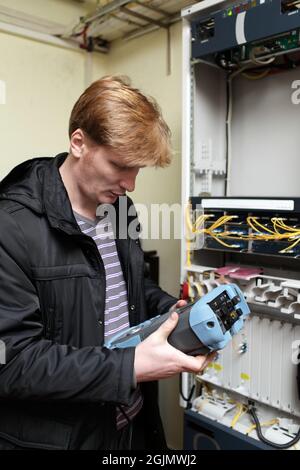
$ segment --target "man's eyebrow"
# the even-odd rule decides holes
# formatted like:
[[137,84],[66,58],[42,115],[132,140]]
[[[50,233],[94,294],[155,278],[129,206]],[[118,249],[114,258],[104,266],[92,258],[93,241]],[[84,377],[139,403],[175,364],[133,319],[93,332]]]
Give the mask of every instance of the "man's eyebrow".
[[117,166],[121,169],[127,169],[129,170],[133,168],[143,168],[146,166],[132,165],[134,166],[127,165],[123,165],[125,164],[120,163],[117,161],[111,160],[112,163]]

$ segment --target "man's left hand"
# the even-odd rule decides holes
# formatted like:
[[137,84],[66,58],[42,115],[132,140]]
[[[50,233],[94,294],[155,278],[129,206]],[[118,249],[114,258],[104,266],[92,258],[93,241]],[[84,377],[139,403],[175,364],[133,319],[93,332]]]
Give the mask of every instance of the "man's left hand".
[[188,301],[184,300],[181,299],[177,301],[176,304],[175,304],[169,309],[169,313],[171,313],[175,311],[179,308],[183,307],[188,304],[187,303],[187,302]]

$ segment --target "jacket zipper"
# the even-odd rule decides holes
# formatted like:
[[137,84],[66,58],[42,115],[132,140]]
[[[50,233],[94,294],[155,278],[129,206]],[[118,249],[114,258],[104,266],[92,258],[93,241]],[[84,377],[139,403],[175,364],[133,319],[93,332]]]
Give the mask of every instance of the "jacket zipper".
[[54,309],[53,307],[49,307],[51,308],[47,309],[45,325],[45,338],[50,340],[53,339],[54,339],[54,329],[55,325],[54,316]]

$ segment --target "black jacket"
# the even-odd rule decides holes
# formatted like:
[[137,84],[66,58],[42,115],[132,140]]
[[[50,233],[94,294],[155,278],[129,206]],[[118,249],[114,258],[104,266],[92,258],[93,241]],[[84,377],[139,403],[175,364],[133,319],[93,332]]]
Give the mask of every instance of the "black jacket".
[[[29,160],[16,167],[0,184],[0,337],[6,347],[6,365],[0,365],[0,447],[21,447],[59,449],[108,449],[115,434],[115,405],[129,403],[132,391],[134,348],[110,350],[103,347],[103,337],[105,294],[105,273],[103,264],[94,241],[80,231],[73,214],[69,199],[58,170],[68,154],[61,154],[54,158],[42,158]],[[166,312],[176,301],[144,276],[143,253],[138,240],[119,239],[117,234],[116,245],[127,285],[131,326],[137,324],[154,314]],[[154,383],[143,384],[145,425],[149,433],[148,448],[164,447],[164,438],[155,397],[156,388]],[[133,215],[128,223],[135,220]],[[128,207],[133,203],[128,199]]]

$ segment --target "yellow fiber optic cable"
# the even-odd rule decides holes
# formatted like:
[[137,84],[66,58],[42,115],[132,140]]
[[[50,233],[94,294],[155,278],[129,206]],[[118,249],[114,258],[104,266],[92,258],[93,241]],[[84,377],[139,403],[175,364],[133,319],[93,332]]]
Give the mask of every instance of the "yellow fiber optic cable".
[[285,252],[290,250],[296,246],[300,241],[300,237],[298,238],[297,239],[297,240],[290,245],[279,252],[280,253],[285,253]]
[[228,247],[229,248],[236,248],[233,246],[228,244],[213,234],[209,231],[205,230],[204,232],[211,236],[211,237],[224,246]]
[[250,216],[248,218],[247,216],[247,221],[251,227],[252,228],[256,231],[260,231],[252,225],[254,223],[264,231],[266,231],[272,234],[274,234],[274,231],[266,227],[259,222],[256,217]]
[[270,70],[270,68],[268,68],[268,69],[264,71],[259,74],[252,74],[246,73],[247,72],[241,73],[243,74],[241,75],[250,80],[258,80],[264,78],[269,74]]
[[212,215],[210,214],[204,214],[202,215],[201,215],[196,219],[195,224],[195,229],[196,231],[199,227],[199,226],[203,224],[207,218],[212,217]]
[[[281,234],[280,233],[278,230],[278,219],[276,218],[272,218],[271,221],[273,224],[274,229],[277,234]],[[280,226],[279,224],[279,228],[282,229]]]
[[[273,230],[259,222],[258,217],[252,216],[248,216],[246,220],[248,225],[253,231],[253,233],[238,235],[232,235],[229,230],[225,230],[215,233],[216,229],[226,225],[230,221],[237,217],[236,215],[223,215],[213,222],[209,227],[205,227],[205,222],[208,218],[213,216],[213,214],[200,214],[193,225],[189,215],[190,205],[186,211],[186,223],[191,233],[205,234],[211,237],[218,243],[228,248],[238,248],[237,246],[228,244],[224,239],[233,240],[252,240],[275,241],[283,241],[292,242],[289,246],[280,251],[279,253],[284,253],[292,249],[300,243],[300,227],[298,228],[291,227],[285,224],[283,219],[274,217],[271,220],[273,226]],[[188,254],[188,264],[191,263],[190,258],[190,254]],[[190,250],[188,247],[188,253]]]
[[283,220],[284,219],[279,218],[277,219],[275,218],[271,220],[275,220],[275,224],[280,226],[281,229],[287,230],[293,232],[300,232],[300,228],[291,227],[286,225]]
[[238,403],[237,408],[238,406],[238,410],[236,414],[233,418],[231,423],[231,427],[233,430],[235,426],[238,421],[241,417],[242,416],[247,412],[247,407],[244,405],[240,403]]
[[[274,419],[267,422],[261,423],[260,426],[263,427],[268,427],[279,423],[279,421],[278,419]],[[255,429],[256,429],[256,424],[252,424],[246,431],[245,434],[248,435]]]
[[230,220],[231,220],[237,216],[223,216],[220,218],[209,227],[209,230],[214,230],[220,226],[223,225]]
[[190,242],[189,240],[186,240],[187,248],[187,261],[186,259],[187,266],[191,266],[191,257]]
[[195,287],[197,292],[200,298],[201,297],[203,296],[203,289],[200,283],[198,282],[194,282],[194,287]]
[[185,212],[185,222],[188,229],[192,232],[193,232],[193,227],[192,222],[190,216],[190,212],[191,206],[189,203],[186,207]]

